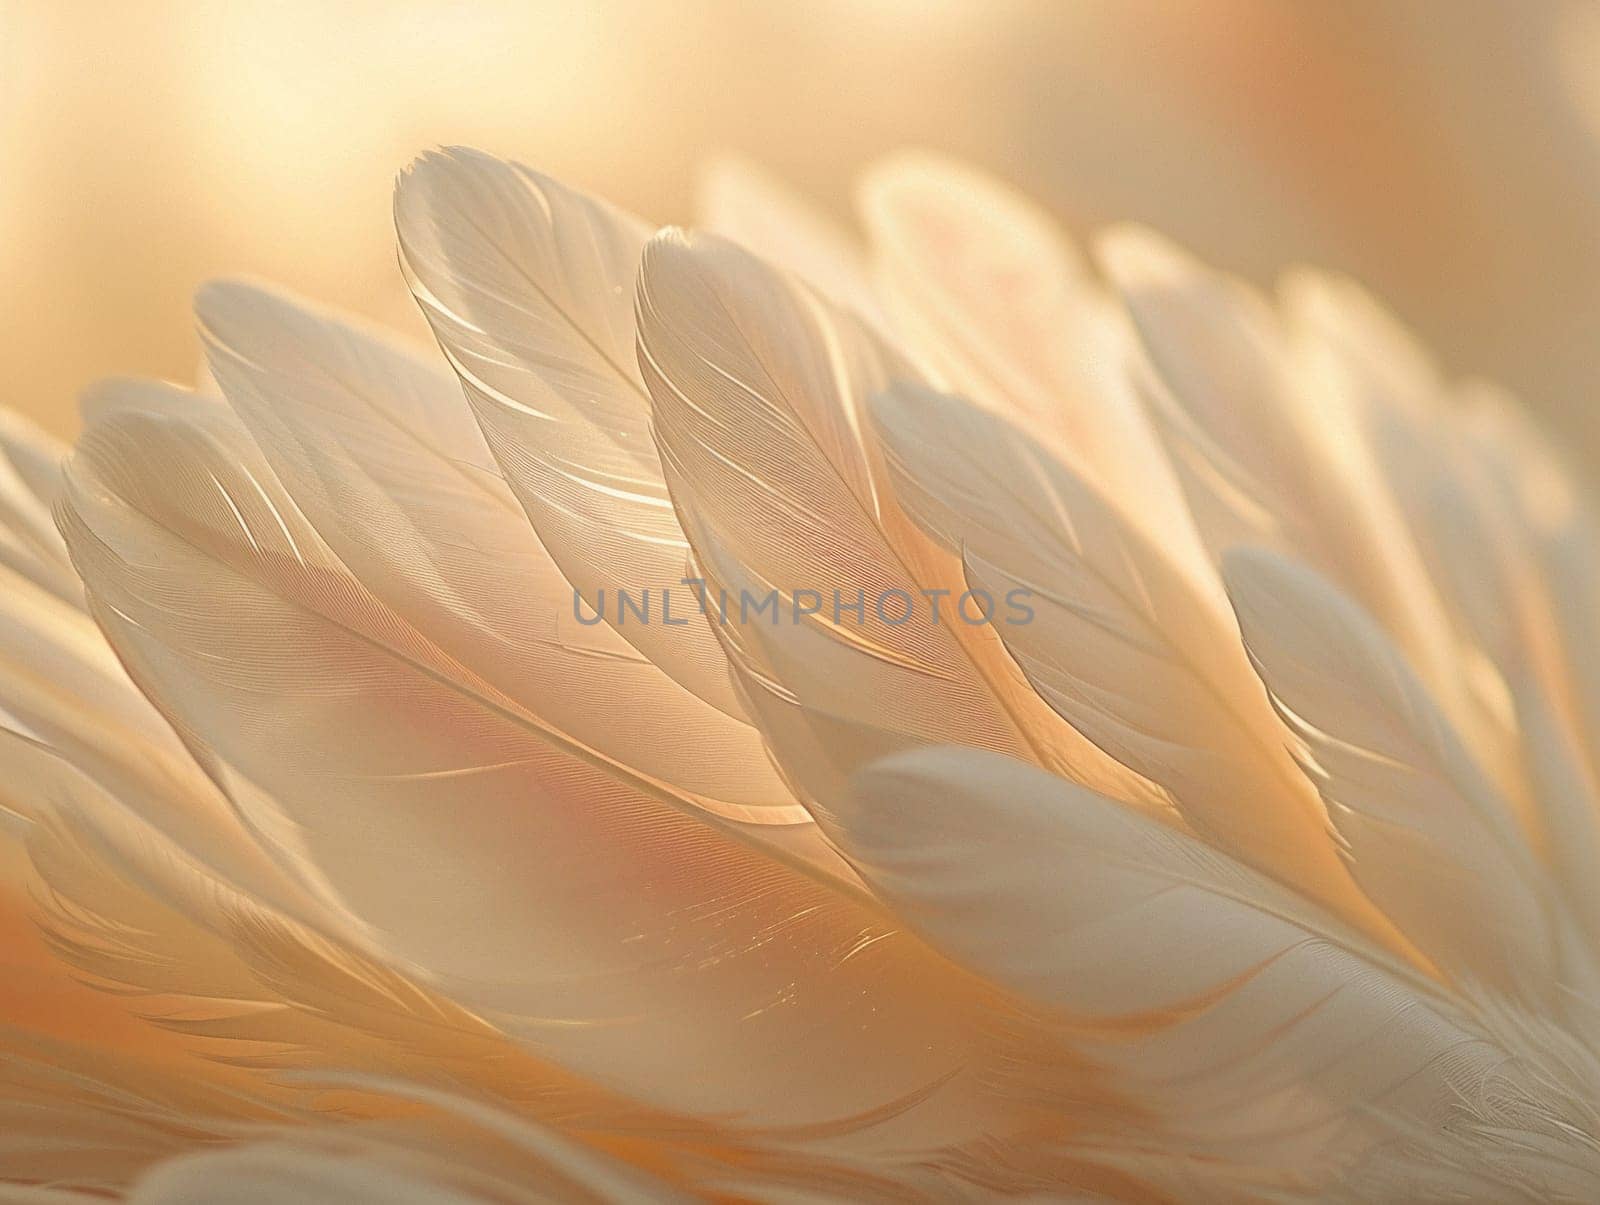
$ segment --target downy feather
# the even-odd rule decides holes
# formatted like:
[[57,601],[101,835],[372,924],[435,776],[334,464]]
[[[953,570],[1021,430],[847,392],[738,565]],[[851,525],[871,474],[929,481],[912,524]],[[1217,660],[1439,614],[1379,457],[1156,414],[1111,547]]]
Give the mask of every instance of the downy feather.
[[[1436,1200],[1442,1183],[1471,1200],[1582,1200],[1573,1190],[1600,1169],[1600,1152],[1584,1135],[1592,1111],[1583,1101],[1597,1067],[1589,1052],[1570,1070],[1540,1057],[1516,1015],[1450,996],[1286,890],[1193,839],[1037,770],[978,751],[929,748],[881,763],[862,775],[843,829],[856,867],[933,945],[1057,1015],[1085,1053],[1116,1069],[1115,1081],[1149,1111],[1141,1122],[1107,1114],[1103,1142],[1127,1144],[1129,1165],[1158,1176],[1164,1147],[1210,1160],[1188,1200],[1345,1199],[1340,1180],[1382,1186],[1353,1199]],[[1527,1155],[1491,1144],[1458,1162],[1452,1135],[1497,1125],[1525,1127]]]

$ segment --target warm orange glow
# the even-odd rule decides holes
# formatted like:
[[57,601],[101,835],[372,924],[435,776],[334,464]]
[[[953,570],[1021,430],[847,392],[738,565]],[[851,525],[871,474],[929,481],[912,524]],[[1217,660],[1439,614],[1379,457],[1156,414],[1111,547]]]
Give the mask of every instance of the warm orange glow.
[[1161,225],[1216,261],[1266,281],[1287,261],[1316,261],[1353,271],[1394,301],[1462,369],[1503,378],[1585,440],[1593,421],[1578,403],[1600,380],[1586,350],[1600,296],[1600,238],[1591,217],[1598,165],[1577,136],[1593,118],[1594,32],[1552,6],[1465,6],[1425,26],[1390,6],[1285,7],[1262,0],[1108,6],[1040,0],[979,3],[830,0],[799,6],[692,0],[648,4],[487,2],[63,5],[50,0],[14,0],[0,9],[0,323],[10,348],[6,400],[64,433],[75,429],[74,396],[88,382],[113,372],[189,376],[196,353],[185,312],[195,284],[217,273],[260,274],[393,322],[415,323],[392,261],[387,214],[392,174],[423,146],[457,140],[509,153],[665,221],[688,218],[697,166],[730,147],[764,162],[844,214],[854,171],[876,154],[908,143],[957,152],[1016,180],[1079,227],[1128,216]]

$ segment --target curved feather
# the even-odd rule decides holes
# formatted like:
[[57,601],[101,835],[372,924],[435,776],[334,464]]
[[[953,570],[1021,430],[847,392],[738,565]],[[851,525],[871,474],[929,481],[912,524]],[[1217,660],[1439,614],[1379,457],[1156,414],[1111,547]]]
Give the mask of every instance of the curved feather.
[[[312,1109],[324,1106],[331,1075],[344,1088],[339,1111],[351,1122],[389,1115],[385,1090],[363,1090],[354,1079],[403,1077],[412,1096],[440,1089],[470,1093],[473,1101],[625,1150],[630,1163],[672,1178],[758,1177],[767,1181],[850,1185],[854,1199],[906,1201],[895,1168],[870,1166],[820,1149],[814,1133],[787,1142],[783,1134],[644,1108],[533,1056],[481,1017],[323,932],[301,925],[215,878],[57,758],[0,745],[30,763],[20,790],[28,797],[29,843],[42,927],[63,971],[69,967],[108,996],[74,984],[77,996],[101,1002],[86,1040],[106,1044],[137,1017],[144,1048],[162,1051],[167,1059],[204,1055],[191,1074]],[[54,1018],[49,1032],[79,1036]],[[31,991],[49,987],[34,973]],[[58,1001],[81,1011],[80,999]]]
[[1101,748],[1167,789],[1185,820],[1204,838],[1378,932],[1388,932],[1338,863],[1316,795],[1284,749],[1284,735],[1239,645],[1235,629],[1168,559],[1094,490],[1027,435],[999,418],[947,395],[902,385],[876,399],[873,408],[897,494],[916,521],[963,557],[969,582],[999,598],[1024,589],[1035,614],[1030,622],[998,625],[1007,647],[1047,701]]
[[[729,819],[782,825],[810,821],[771,765],[756,731],[683,689],[606,625],[580,625],[573,589],[545,550],[494,463],[454,374],[377,335],[250,285],[214,283],[201,291],[196,304],[216,378],[297,506],[340,559],[379,598],[461,662],[554,726],[641,774],[687,794]],[[617,723],[622,700],[630,710],[628,724]]]
[[[529,170],[474,151],[459,149],[423,156],[401,177],[394,200],[402,263],[419,304],[461,379],[488,446],[550,555],[573,586],[641,653],[694,693],[736,718],[742,716],[717,639],[697,615],[686,542],[671,507],[649,431],[649,399],[635,363],[632,292],[640,251],[651,230],[637,219]],[[619,622],[617,591],[670,597],[670,609],[687,624]]]
[[389,1100],[391,1117],[350,1124],[323,1124],[273,1132],[225,1151],[202,1152],[166,1163],[144,1178],[129,1200],[155,1205],[216,1201],[405,1202],[606,1202],[650,1199],[676,1204],[692,1199],[678,1188],[580,1139],[457,1093],[396,1078],[345,1073],[325,1073],[306,1082],[368,1093]]
[[151,1165],[203,1143],[224,1143],[280,1125],[305,1123],[307,1113],[279,1106],[263,1094],[243,1090],[238,1083],[223,1084],[199,1062],[174,1060],[169,1054],[118,1051],[91,1040],[64,1041],[8,1025],[0,1027],[0,1043],[7,1055],[0,1063],[0,1185],[48,1185],[65,1192],[83,1192],[98,1200],[114,1199]]
[[1600,536],[1593,524],[1568,523],[1541,539],[1540,558],[1551,587],[1552,607],[1565,665],[1571,678],[1575,728],[1587,752],[1591,774],[1600,762],[1600,620]]
[[1352,447],[1362,449],[1382,484],[1373,490],[1391,499],[1385,530],[1410,543],[1413,554],[1392,564],[1390,572],[1422,571],[1432,596],[1432,650],[1413,640],[1402,641],[1404,649],[1442,707],[1476,751],[1532,836],[1538,837],[1540,828],[1516,716],[1515,690],[1531,682],[1531,664],[1504,659],[1519,644],[1506,639],[1516,632],[1542,643],[1541,620],[1528,624],[1527,599],[1505,594],[1517,575],[1508,576],[1501,518],[1486,523],[1484,467],[1470,453],[1465,421],[1454,415],[1440,371],[1401,324],[1353,282],[1302,270],[1285,283],[1285,302],[1305,379],[1318,390],[1316,396],[1348,419]]
[[[1069,772],[1125,787],[1133,777],[1067,728],[1020,682],[988,630],[933,614],[924,589],[952,589],[960,567],[934,564],[875,479],[871,444],[862,431],[864,400],[912,370],[863,324],[829,307],[805,287],[721,239],[667,231],[647,245],[638,286],[640,361],[654,400],[653,427],[674,499],[703,568],[733,598],[776,590],[782,600],[777,623],[741,616],[718,626],[771,737],[790,706],[833,726],[818,751],[833,765],[819,775],[814,757],[777,747],[798,778],[826,781],[856,758],[845,730],[876,734],[867,744],[950,741],[1032,755]],[[794,599],[803,590],[823,601],[818,614],[796,617]],[[864,602],[859,615],[836,608],[833,600]],[[812,792],[826,806],[828,787]]]
[[433,1125],[347,1127],[315,1133],[291,1132],[266,1140],[166,1161],[147,1175],[127,1198],[131,1205],[208,1205],[222,1199],[236,1205],[276,1205],[287,1200],[310,1205],[554,1205],[597,1205],[626,1200],[689,1201],[690,1197],[554,1134],[520,1122],[528,1148],[514,1158],[504,1151],[475,1151],[460,1133],[451,1133],[448,1116],[430,1119]]
[[1592,686],[1586,679],[1585,630],[1592,620],[1583,612],[1582,564],[1595,558],[1600,534],[1591,505],[1578,493],[1560,457],[1502,390],[1480,383],[1467,386],[1450,448],[1469,462],[1457,478],[1457,488],[1473,495],[1455,503],[1467,515],[1480,550],[1479,588],[1487,590],[1506,623],[1495,661],[1510,695],[1526,773],[1537,812],[1533,832],[1575,918],[1591,934],[1598,930],[1592,864],[1600,848],[1600,746],[1589,740]]
[[1262,545],[1311,559],[1353,593],[1388,627],[1434,686],[1452,700],[1457,672],[1434,595],[1344,394],[1298,368],[1278,316],[1243,283],[1209,271],[1167,241],[1143,229],[1127,227],[1108,231],[1097,244],[1100,263],[1125,304],[1139,335],[1146,361],[1135,368],[1159,431],[1182,472],[1186,494],[1215,554],[1240,541]]
[[1574,718],[1565,667],[1560,664],[1554,612],[1537,563],[1538,534],[1521,524],[1495,462],[1501,457],[1473,433],[1471,411],[1436,404],[1432,409],[1411,411],[1395,407],[1374,410],[1367,416],[1372,438],[1421,556],[1445,603],[1447,622],[1479,710],[1497,725],[1484,747],[1499,763],[1497,777],[1533,840],[1543,840],[1543,828],[1529,781],[1528,751],[1521,743],[1519,713],[1553,704],[1563,724]]
[[22,750],[34,746],[47,749],[120,798],[157,831],[181,842],[218,874],[286,903],[297,893],[252,843],[216,788],[194,762],[160,714],[138,690],[80,605],[68,603],[0,570],[0,741],[11,752],[0,796],[15,814],[28,816],[35,792],[50,790],[32,779]]
[[[1382,1186],[1371,1199],[1435,1199],[1439,1180],[1469,1185],[1468,1199],[1517,1199],[1517,1191],[1572,1200],[1568,1187],[1595,1173],[1597,1154],[1583,1136],[1588,1108],[1555,1063],[1539,1064],[1516,1021],[1454,1000],[1276,885],[1197,841],[1034,769],[973,750],[930,749],[903,755],[864,772],[842,827],[854,863],[918,931],[951,956],[1059,1013],[1083,1049],[1117,1070],[1117,1082],[1149,1110],[1143,1120],[1108,1117],[1105,1146],[1127,1145],[1132,1166],[1155,1172],[1163,1149],[1208,1159],[1203,1190],[1225,1200],[1232,1175],[1237,1193],[1280,1190],[1333,1194],[1341,1178]],[[1493,1124],[1524,1125],[1532,1143],[1526,1158],[1497,1161],[1493,1147],[1459,1161],[1450,1134]],[[1594,1059],[1585,1054],[1570,1080],[1594,1074]],[[1117,1035],[1101,1040],[1095,1030],[1114,1022]]]
[[60,487],[60,464],[67,449],[17,413],[0,407],[0,566],[20,575],[69,604],[81,605],[81,589],[51,517],[53,504]]
[[[437,648],[367,591],[312,530],[239,429],[229,423],[122,413],[92,427],[73,456],[62,520],[98,617],[124,661],[209,767],[222,766],[261,788],[258,796],[234,799],[281,860],[360,922],[371,950],[504,1027],[535,1051],[642,1100],[687,1111],[744,1109],[752,1119],[832,1122],[929,1089],[961,1068],[967,1044],[962,1013],[932,1011],[940,970],[862,905],[751,846],[739,828],[680,805],[621,767],[558,733]],[[870,1073],[844,1084],[829,1069],[845,1048]]]
[[1264,550],[1239,549],[1226,556],[1224,572],[1247,648],[1280,714],[1299,740],[1299,758],[1327,804],[1330,818],[1344,840],[1353,876],[1405,933],[1448,971],[1531,1003],[1547,998],[1555,970],[1554,931],[1545,881],[1504,802],[1390,640],[1360,608],[1311,571]]
[[700,174],[696,211],[700,228],[738,243],[771,264],[796,275],[834,302],[864,318],[881,322],[880,307],[867,275],[863,254],[851,235],[764,169],[743,158],[725,155],[711,161]]
[[1095,485],[1194,577],[1200,589],[1221,602],[1220,584],[1206,560],[1174,474],[1124,371],[1128,334],[1107,300],[1086,278],[1079,256],[1050,218],[1024,197],[970,167],[924,153],[902,153],[874,166],[860,183],[859,200],[897,326],[927,369],[948,388],[1025,426]]
[[[583,1108],[593,1117],[623,1115],[614,1101],[528,1057],[482,1020],[358,952],[319,917],[306,925],[248,891],[242,881],[217,877],[108,793],[52,754],[0,737],[17,777],[10,803],[29,819],[26,840],[38,906],[36,922],[60,963],[108,994],[97,997],[142,1020],[146,1044],[169,1053],[176,1037],[184,1040],[181,1050],[207,1056],[195,1071],[231,1083],[240,1078],[227,1068],[246,1068],[253,1089],[282,1099],[293,1091],[277,1073],[300,1067],[336,1067],[471,1085],[478,1091],[551,1110]],[[682,1120],[675,1125],[687,1135],[693,1126]]]

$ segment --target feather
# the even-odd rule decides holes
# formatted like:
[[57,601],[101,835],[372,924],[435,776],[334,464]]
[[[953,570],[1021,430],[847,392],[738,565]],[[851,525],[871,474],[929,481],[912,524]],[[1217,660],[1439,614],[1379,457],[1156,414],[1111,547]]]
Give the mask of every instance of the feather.
[[1098,247],[1116,304],[1047,216],[981,174],[920,154],[879,164],[861,187],[882,309],[846,236],[752,169],[725,164],[707,180],[706,211],[730,238],[662,231],[513,163],[452,149],[413,164],[394,196],[403,270],[444,358],[261,287],[231,282],[202,289],[200,391],[123,380],[89,391],[76,451],[0,418],[0,962],[0,1200],[745,1200],[906,1205],[931,1200],[1590,1202],[1600,1181],[1600,663],[1590,654],[1600,583],[1600,522],[1545,440],[1493,386],[1450,384],[1401,327],[1348,281],[1297,272],[1278,307],[1142,232],[1114,231]]
[[[136,688],[84,611],[0,570],[0,736],[12,749],[33,743],[55,752],[89,777],[120,796],[154,828],[186,846],[217,873],[265,889],[263,875],[273,877],[269,863],[247,839],[225,801],[193,761],[160,714]],[[0,792],[12,811],[25,815],[31,805],[30,792],[41,789],[14,758]]]
[[60,464],[66,449],[19,415],[0,408],[0,567],[27,578],[30,582],[74,606],[81,604],[81,589],[73,573],[65,549],[51,519],[52,506],[59,488]]
[[1518,531],[1518,511],[1569,508],[1562,475],[1503,399],[1479,386],[1465,388],[1454,405],[1433,363],[1404,329],[1353,283],[1302,271],[1286,287],[1286,301],[1308,375],[1352,422],[1353,444],[1366,450],[1394,507],[1385,528],[1402,532],[1416,553],[1395,566],[1404,569],[1414,561],[1431,582],[1437,618],[1428,625],[1455,671],[1441,674],[1437,653],[1410,640],[1405,649],[1448,717],[1475,751],[1535,847],[1546,849],[1558,829],[1570,840],[1582,836],[1583,823],[1571,796],[1549,793],[1581,785],[1571,774],[1583,766],[1539,764],[1567,757],[1578,738],[1578,703],[1557,643],[1555,609],[1533,556],[1548,516]]
[[6,1056],[0,1063],[0,1179],[9,1184],[49,1185],[65,1191],[83,1191],[102,1201],[120,1192],[152,1164],[200,1145],[233,1141],[275,1125],[304,1123],[308,1115],[278,1108],[254,1095],[214,1083],[214,1078],[195,1074],[197,1065],[110,1050],[93,1043],[62,1042],[6,1026],[0,1033]]
[[1293,350],[1279,321],[1262,299],[1238,281],[1210,272],[1158,236],[1136,228],[1118,228],[1102,236],[1097,246],[1100,262],[1133,318],[1145,358],[1133,368],[1175,463],[1180,464],[1188,499],[1216,554],[1239,542],[1255,543],[1311,559],[1377,615],[1446,699],[1453,699],[1457,681],[1453,651],[1444,640],[1438,601],[1418,564],[1383,478],[1361,436],[1343,393],[1317,387],[1313,375],[1296,376]]
[[[555,564],[592,607],[617,626],[617,633],[686,688],[737,719],[742,716],[717,639],[698,615],[686,542],[672,510],[649,431],[649,401],[635,362],[632,290],[641,247],[651,232],[641,221],[519,166],[469,150],[425,155],[402,177],[394,200],[402,261],[420,306],[462,381],[489,448]],[[619,618],[618,591],[664,599],[679,621],[627,624]]]
[[[1582,725],[1579,687],[1564,644],[1555,576],[1547,563],[1547,547],[1567,529],[1592,544],[1600,539],[1600,528],[1588,503],[1577,494],[1558,454],[1532,426],[1509,394],[1485,382],[1470,382],[1461,388],[1446,451],[1462,458],[1454,482],[1461,495],[1454,503],[1483,552],[1478,583],[1487,589],[1508,627],[1492,653],[1516,700],[1535,690],[1577,741]],[[1479,619],[1474,630],[1487,634],[1490,625]],[[1441,507],[1450,494],[1442,490],[1439,497]]]
[[928,371],[947,388],[1026,426],[1097,487],[1195,577],[1199,587],[1221,603],[1221,586],[1205,558],[1175,476],[1123,369],[1128,335],[1124,323],[1084,275],[1080,258],[1048,216],[1014,191],[970,168],[927,154],[903,153],[873,167],[859,186],[859,200],[897,326]]
[[1263,550],[1238,550],[1228,554],[1224,573],[1248,650],[1277,708],[1300,742],[1299,759],[1317,786],[1346,845],[1353,876],[1412,940],[1449,972],[1531,1003],[1547,999],[1554,972],[1554,937],[1541,874],[1508,808],[1390,640],[1359,607],[1309,570]]
[[[1513,1117],[1546,1142],[1582,1120],[1581,1096],[1562,1100],[1566,1118],[1540,1114],[1548,1088],[1507,1022],[1474,1012],[1278,886],[1201,843],[1037,770],[977,751],[930,748],[886,761],[863,773],[842,829],[852,861],[917,930],[955,959],[1058,1013],[1084,1049],[1117,1068],[1117,1082],[1150,1111],[1135,1135],[1120,1134],[1147,1175],[1161,1166],[1151,1155],[1169,1142],[1212,1158],[1200,1199],[1235,1199],[1277,1181],[1280,1190],[1368,1174],[1387,1190],[1364,1199],[1429,1200],[1430,1177],[1447,1178],[1448,1167],[1427,1157],[1457,1128]],[[1571,1173],[1560,1156],[1547,1162],[1534,1155],[1519,1170],[1523,1187],[1565,1190]],[[1469,1176],[1476,1199],[1512,1199],[1483,1173],[1495,1162],[1491,1150]],[[1575,1148],[1572,1156],[1593,1174],[1595,1152]],[[1118,1118],[1107,1116],[1108,1144],[1116,1142]],[[1098,1039],[1097,1028],[1113,1022],[1116,1035]]]
[[[110,994],[96,997],[109,1007],[154,1023],[141,1028],[145,1045],[171,1051],[163,1033],[183,1036],[189,1049],[211,1059],[195,1072],[234,1083],[227,1066],[265,1071],[309,1064],[469,1081],[483,1091],[535,1096],[547,1107],[570,1107],[574,1091],[478,1019],[356,952],[349,944],[298,921],[246,890],[245,880],[217,878],[116,799],[55,756],[0,735],[21,796],[29,799],[26,843],[33,870],[30,890],[40,901],[37,925],[61,962]],[[596,1109],[591,1088],[586,1107]]]
[[1591,767],[1600,761],[1600,625],[1595,617],[1600,616],[1600,539],[1595,530],[1576,523],[1565,524],[1541,540],[1541,562],[1550,585],[1555,624],[1572,684],[1574,719],[1581,740],[1588,751]]
[[[780,744],[780,759],[803,781],[830,784],[855,761],[846,732],[868,733],[860,748],[881,751],[898,743],[953,741],[1035,756],[1069,771],[1123,786],[1133,777],[1063,725],[1015,675],[988,630],[930,615],[924,589],[950,590],[955,580],[928,560],[889,499],[880,496],[861,426],[865,399],[912,370],[864,325],[829,307],[807,289],[723,240],[668,231],[647,246],[639,280],[640,361],[654,401],[653,428],[672,493],[703,569],[732,599],[778,591],[778,622],[748,621],[718,625],[769,735],[794,731],[783,715],[791,707],[832,726],[822,751],[834,765],[820,775],[814,760]],[[797,595],[806,590],[818,601],[818,615],[798,615]],[[834,600],[860,602],[859,615],[845,615]],[[833,785],[813,786],[810,802],[825,801]]]
[[[16,973],[17,1000],[8,1000],[5,1015],[12,1024],[28,1022],[34,1030],[94,1046],[122,1050],[189,1066],[189,1074],[208,1082],[242,1087],[240,1077],[190,1058],[183,1044],[143,1023],[138,1009],[123,998],[127,983],[119,980],[116,994],[108,995],[90,989],[83,980],[96,972],[73,958],[61,934],[85,925],[88,913],[67,902],[110,891],[125,863],[122,858],[62,857],[63,850],[85,851],[91,844],[83,839],[63,843],[62,834],[112,830],[139,836],[123,843],[122,853],[169,845],[168,839],[60,756],[13,733],[0,731],[0,759],[7,767],[6,781],[0,785],[0,803],[19,823],[3,844],[7,915],[5,954]],[[202,946],[178,942],[163,954],[168,973],[198,991],[209,962]],[[135,931],[134,909],[105,911],[110,941],[86,948],[114,965],[119,937]],[[263,882],[247,865],[223,867],[233,873],[233,893]],[[45,866],[69,867],[71,874],[52,874]],[[191,920],[179,928],[187,933],[195,928]],[[185,900],[201,907],[211,900]],[[128,872],[142,883],[140,872]]]
[[700,228],[738,243],[773,266],[795,274],[829,299],[861,317],[882,324],[880,306],[867,276],[862,254],[851,235],[762,168],[746,160],[725,155],[710,162],[700,175],[697,208]]
[[693,1199],[672,1186],[570,1137],[463,1097],[391,1079],[347,1075],[327,1077],[330,1084],[347,1084],[386,1095],[407,1110],[395,1119],[284,1131],[222,1151],[202,1152],[166,1163],[142,1179],[128,1199],[140,1205],[184,1205],[225,1199],[242,1203],[294,1201],[383,1205],[470,1205],[475,1202],[590,1203],[648,1200],[676,1203]]
[[1429,407],[1375,406],[1365,415],[1366,426],[1422,560],[1445,605],[1443,629],[1453,638],[1476,711],[1464,714],[1461,725],[1485,751],[1486,762],[1532,841],[1541,843],[1546,835],[1534,789],[1519,717],[1539,709],[1564,727],[1578,723],[1568,672],[1562,663],[1553,604],[1537,561],[1540,535],[1520,519],[1505,474],[1512,471],[1481,430],[1475,433],[1473,411],[1431,400]]
[[96,1193],[49,1187],[0,1184],[0,1205],[98,1205],[106,1198]]
[[1325,817],[1315,793],[1284,750],[1285,737],[1237,641],[1236,632],[1171,562],[1096,492],[1032,439],[1003,420],[946,395],[902,385],[875,400],[873,410],[897,494],[915,520],[963,557],[970,584],[998,598],[1026,590],[1033,620],[1000,626],[1002,637],[1030,680],[1053,707],[1109,754],[1166,788],[1193,829],[1212,842],[1378,932],[1389,929],[1354,888],[1327,838]]
[[[1568,725],[1538,690],[1518,691],[1518,721],[1535,798],[1539,804],[1544,835],[1543,862],[1550,872],[1554,897],[1566,909],[1563,915],[1576,929],[1564,937],[1564,986],[1586,998],[1579,1012],[1591,1012],[1589,1001],[1600,1000],[1600,982],[1593,981],[1600,965],[1600,883],[1593,872],[1600,863],[1600,790]],[[1589,1018],[1600,1022],[1600,1014]]]
[[1429,408],[1445,388],[1441,372],[1431,355],[1403,325],[1355,281],[1335,273],[1302,267],[1286,272],[1279,287],[1284,322],[1301,353],[1301,362],[1309,371],[1328,376],[1342,398],[1341,405],[1356,409],[1368,406],[1395,406],[1411,411]]
[[[492,1200],[528,1204],[556,1200],[532,1189],[497,1184],[494,1198],[448,1184],[448,1180],[477,1180],[458,1165],[452,1177],[448,1164],[434,1163],[412,1151],[407,1158],[384,1159],[400,1153],[388,1148],[371,1149],[346,1137],[345,1142],[356,1149],[335,1154],[317,1150],[304,1142],[255,1143],[184,1156],[161,1163],[127,1199],[134,1205],[201,1205],[223,1199],[238,1205],[260,1205],[288,1201],[319,1205],[478,1205]],[[566,1198],[572,1201],[597,1199],[573,1195]]]
[[[505,1028],[534,1052],[644,1101],[691,1112],[743,1109],[752,1120],[835,1122],[938,1087],[964,1060],[966,1022],[938,967],[859,902],[750,844],[746,832],[680,802],[554,730],[442,652],[369,593],[320,540],[236,424],[125,413],[91,427],[72,458],[61,519],[99,620],[133,675],[226,786],[237,776],[260,790],[236,802],[277,857],[346,916],[368,951]],[[843,1083],[830,1070],[846,1049],[863,1074]]]
[[[1558,454],[1521,414],[1513,399],[1494,387],[1479,383],[1464,389],[1464,407],[1454,415],[1455,436],[1447,448],[1468,462],[1455,476],[1455,489],[1471,495],[1453,503],[1481,551],[1476,586],[1489,592],[1489,601],[1511,624],[1501,631],[1496,663],[1510,696],[1536,817],[1530,827],[1576,920],[1590,933],[1600,932],[1590,865],[1600,850],[1600,795],[1596,783],[1600,745],[1586,742],[1586,685],[1581,586],[1567,599],[1562,593],[1576,583],[1565,572],[1593,554],[1600,535],[1591,507],[1576,492]],[[1443,488],[1438,495],[1441,507],[1452,492]]]
[[[531,1056],[491,1024],[341,941],[297,922],[215,879],[64,763],[32,750],[11,748],[12,764],[29,770],[25,792],[35,799],[27,845],[37,873],[33,893],[42,901],[40,923],[59,960],[109,996],[75,985],[77,996],[100,1002],[94,1029],[66,1034],[102,1045],[135,1017],[143,1019],[141,1048],[190,1061],[194,1076],[309,1109],[326,1108],[327,1076],[403,1078],[414,1093],[442,1089],[471,1093],[474,1100],[626,1149],[630,1162],[672,1176],[793,1175],[821,1183],[835,1177],[863,1191],[875,1181],[850,1162],[783,1141],[782,1135],[646,1109]],[[351,1089],[339,1109],[352,1120],[387,1116],[386,1093]]]
[[1508,517],[1494,496],[1483,464],[1475,457],[1459,425],[1445,412],[1416,421],[1397,411],[1373,418],[1380,453],[1390,479],[1401,483],[1396,492],[1428,571],[1450,608],[1463,641],[1487,658],[1503,678],[1524,668],[1527,650],[1522,641],[1527,629],[1531,599]]
[[[334,553],[385,603],[462,663],[564,733],[732,820],[785,824],[810,822],[770,764],[755,730],[686,691],[606,626],[580,626],[571,587],[547,553],[495,466],[454,375],[367,331],[246,284],[215,284],[202,290],[196,305],[220,386],[305,516]],[[618,700],[627,700],[631,719],[617,723]]]

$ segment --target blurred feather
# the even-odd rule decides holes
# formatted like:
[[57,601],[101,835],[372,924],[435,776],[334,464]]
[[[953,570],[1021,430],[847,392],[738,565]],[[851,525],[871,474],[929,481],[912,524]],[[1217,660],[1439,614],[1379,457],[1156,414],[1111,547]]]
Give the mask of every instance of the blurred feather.
[[1100,238],[1100,260],[1137,328],[1144,355],[1133,370],[1180,473],[1201,529],[1217,552],[1243,539],[1314,559],[1370,607],[1436,681],[1450,682],[1435,601],[1426,578],[1417,572],[1383,479],[1359,437],[1341,395],[1311,388],[1312,378],[1297,375],[1281,321],[1263,300],[1238,281],[1209,271],[1154,234],[1122,227]]
[[71,571],[64,547],[51,519],[51,511],[59,486],[59,463],[66,449],[13,411],[0,410],[0,566],[24,577],[37,586],[76,606],[81,600],[81,588]]
[[854,242],[852,235],[762,169],[743,159],[725,156],[711,162],[701,174],[697,211],[699,227],[739,244],[772,265],[803,278],[814,289],[860,316],[881,322],[881,306],[869,280],[862,249]]
[[1297,738],[1299,759],[1325,800],[1357,881],[1415,942],[1451,972],[1534,1003],[1547,999],[1554,966],[1552,926],[1540,874],[1510,812],[1392,644],[1359,608],[1308,570],[1263,551],[1235,550],[1224,567],[1246,647],[1281,716]]
[[1199,588],[1220,601],[1220,587],[1198,549],[1198,538],[1172,472],[1123,369],[1128,335],[1109,303],[1087,279],[1079,257],[1048,217],[1024,198],[967,167],[928,155],[903,154],[875,167],[862,182],[860,204],[880,261],[880,277],[902,334],[930,371],[950,389],[1034,431],[1195,577]]

